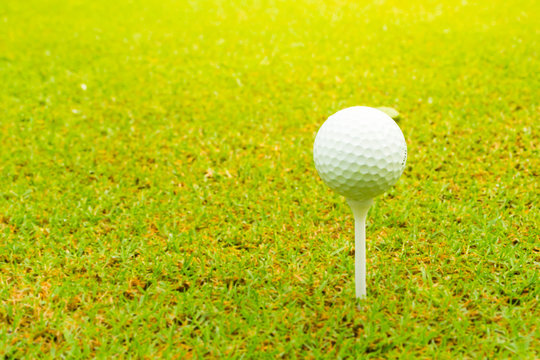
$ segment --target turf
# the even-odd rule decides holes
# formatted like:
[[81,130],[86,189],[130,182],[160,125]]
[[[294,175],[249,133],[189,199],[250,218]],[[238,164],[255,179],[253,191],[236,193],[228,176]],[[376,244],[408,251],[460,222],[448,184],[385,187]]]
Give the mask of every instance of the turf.
[[[2,0],[0,8],[0,358],[256,358],[439,358],[534,359],[540,357],[539,328],[539,144],[540,128],[539,1],[370,1],[204,1],[74,1]],[[357,302],[353,296],[353,219],[344,199],[328,190],[314,171],[311,146],[318,127],[332,113],[352,105],[385,106],[397,109],[409,149],[408,165],[397,186],[376,201],[368,216],[368,300]]]

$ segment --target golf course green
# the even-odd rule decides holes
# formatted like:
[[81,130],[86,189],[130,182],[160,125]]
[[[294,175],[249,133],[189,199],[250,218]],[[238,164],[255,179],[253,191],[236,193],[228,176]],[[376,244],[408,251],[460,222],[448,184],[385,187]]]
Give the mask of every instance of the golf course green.
[[[540,185],[540,2],[531,0],[494,1],[202,0],[0,0],[0,359],[144,358],[151,359],[540,359]],[[315,171],[312,150],[316,132],[330,114],[355,105],[395,108],[408,148],[407,167],[396,185],[375,200],[367,219],[367,299],[354,299],[354,218],[344,198],[327,188]]]

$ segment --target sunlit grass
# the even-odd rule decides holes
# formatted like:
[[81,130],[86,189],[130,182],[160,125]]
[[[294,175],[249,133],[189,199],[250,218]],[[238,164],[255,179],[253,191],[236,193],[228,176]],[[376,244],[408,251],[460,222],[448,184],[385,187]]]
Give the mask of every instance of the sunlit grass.
[[[540,84],[538,2],[378,1],[363,5],[347,1],[139,1],[0,1],[0,358],[166,357],[261,358],[539,358],[538,268],[540,248],[538,201]],[[353,104],[397,108],[409,149],[408,166],[396,187],[375,202],[368,217],[368,300],[355,302],[353,279],[353,219],[345,200],[327,189],[314,170],[311,149],[315,133],[328,115]]]

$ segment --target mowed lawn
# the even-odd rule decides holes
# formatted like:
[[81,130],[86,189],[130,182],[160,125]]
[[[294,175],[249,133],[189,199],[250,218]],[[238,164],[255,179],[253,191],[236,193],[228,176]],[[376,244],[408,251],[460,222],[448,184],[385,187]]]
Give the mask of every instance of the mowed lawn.
[[[263,359],[270,358],[538,359],[540,355],[539,264],[540,86],[539,1],[492,1],[277,1],[1,0],[0,5],[0,357],[8,359],[63,358],[177,358]],[[312,163],[312,145],[318,127],[334,112],[353,105],[390,106],[402,113],[398,122],[408,143],[408,164],[400,182],[372,206],[367,222],[368,299],[354,300],[353,217],[344,199],[324,186]]]

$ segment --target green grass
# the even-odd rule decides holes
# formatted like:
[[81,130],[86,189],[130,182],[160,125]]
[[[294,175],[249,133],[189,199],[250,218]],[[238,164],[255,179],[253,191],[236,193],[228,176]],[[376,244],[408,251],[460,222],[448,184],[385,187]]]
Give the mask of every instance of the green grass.
[[[12,359],[114,357],[179,358],[437,358],[534,359],[540,357],[539,265],[540,261],[539,169],[540,55],[537,1],[378,1],[361,4],[351,1],[81,1],[0,1],[0,357]],[[358,304],[353,297],[353,218],[343,198],[326,189],[313,168],[311,146],[318,127],[331,113],[352,105],[396,107],[409,149],[408,167],[395,188],[376,200],[368,216],[368,299]]]

